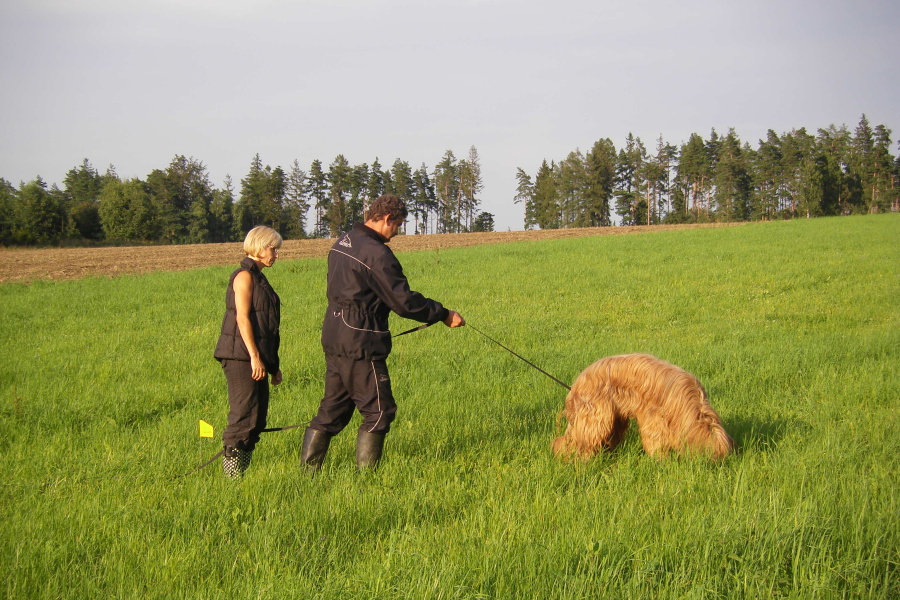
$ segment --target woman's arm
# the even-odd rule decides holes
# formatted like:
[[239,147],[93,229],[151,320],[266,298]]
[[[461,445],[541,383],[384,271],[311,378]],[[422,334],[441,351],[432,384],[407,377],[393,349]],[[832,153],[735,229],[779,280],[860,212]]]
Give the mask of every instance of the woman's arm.
[[257,381],[262,380],[266,375],[266,371],[257,348],[251,321],[249,316],[252,304],[253,281],[249,272],[243,270],[234,278],[233,287],[235,295],[236,318],[239,331],[250,356],[252,372],[252,378]]

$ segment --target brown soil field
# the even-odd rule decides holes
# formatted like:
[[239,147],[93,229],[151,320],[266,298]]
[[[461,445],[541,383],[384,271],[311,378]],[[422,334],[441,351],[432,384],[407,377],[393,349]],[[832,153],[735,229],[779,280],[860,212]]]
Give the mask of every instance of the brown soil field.
[[[100,247],[96,248],[12,248],[0,249],[0,283],[13,282],[25,283],[40,280],[68,280],[94,276],[113,277],[129,274],[183,270],[211,266],[236,264],[243,258],[242,243],[155,246]],[[632,234],[694,228],[730,226],[734,224],[613,227],[455,234],[399,235],[390,242],[391,248],[398,253],[412,251],[441,249],[491,244],[591,236]],[[280,260],[288,260],[326,256],[335,239],[315,239],[311,240],[285,240],[280,253]]]

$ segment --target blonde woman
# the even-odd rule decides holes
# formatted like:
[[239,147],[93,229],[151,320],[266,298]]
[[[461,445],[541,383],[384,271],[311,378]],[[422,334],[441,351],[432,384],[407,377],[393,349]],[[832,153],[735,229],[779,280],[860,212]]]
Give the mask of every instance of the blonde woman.
[[265,226],[257,226],[248,233],[244,242],[245,257],[231,276],[225,295],[226,308],[221,331],[214,355],[221,362],[227,381],[229,404],[228,425],[223,434],[224,449],[223,468],[226,476],[230,478],[241,477],[250,464],[253,451],[266,424],[269,401],[269,374],[273,385],[280,385],[282,378],[278,354],[280,342],[280,299],[261,271],[274,264],[283,241],[279,233]]

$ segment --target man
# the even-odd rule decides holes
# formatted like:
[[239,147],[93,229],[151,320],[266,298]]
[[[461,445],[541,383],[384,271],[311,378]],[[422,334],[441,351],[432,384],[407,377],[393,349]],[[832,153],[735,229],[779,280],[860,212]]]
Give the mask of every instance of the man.
[[383,195],[375,200],[367,211],[366,221],[340,237],[331,248],[328,260],[327,292],[328,304],[322,329],[322,343],[326,358],[325,392],[317,414],[306,430],[301,453],[301,466],[313,470],[319,469],[326,455],[331,437],[337,434],[350,422],[355,406],[364,418],[357,434],[356,463],[358,468],[375,467],[381,458],[384,440],[397,409],[392,393],[386,360],[391,350],[391,335],[388,329],[388,318],[391,311],[406,318],[430,324],[440,321],[449,327],[463,326],[466,322],[459,313],[445,308],[439,303],[411,290],[400,263],[386,244],[395,236],[408,214],[402,199],[394,195]]

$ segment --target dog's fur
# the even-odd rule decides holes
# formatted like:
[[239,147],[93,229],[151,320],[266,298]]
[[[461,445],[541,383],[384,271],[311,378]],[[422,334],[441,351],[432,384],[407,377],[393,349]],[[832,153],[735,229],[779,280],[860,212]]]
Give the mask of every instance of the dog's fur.
[[632,417],[637,421],[644,450],[651,455],[664,455],[671,451],[680,454],[707,454],[717,459],[727,455],[736,448],[735,443],[722,427],[719,416],[709,404],[705,390],[695,376],[676,366],[646,354],[629,354],[600,359],[585,369],[574,382],[560,414],[568,421],[564,434],[553,441],[553,451],[557,456],[587,458],[604,449],[613,449],[621,442]]

